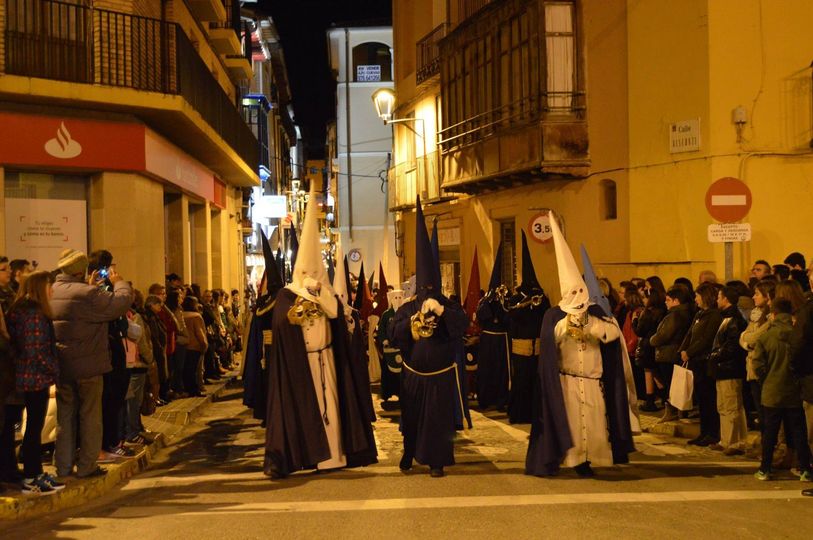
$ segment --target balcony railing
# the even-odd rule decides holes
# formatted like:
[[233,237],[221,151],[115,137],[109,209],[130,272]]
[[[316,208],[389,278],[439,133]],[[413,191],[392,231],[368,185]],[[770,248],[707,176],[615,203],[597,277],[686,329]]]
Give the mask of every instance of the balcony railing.
[[389,189],[389,207],[391,211],[414,206],[416,202],[416,194],[420,194],[423,201],[430,201],[436,199],[440,196],[439,167],[437,152],[433,152],[424,156],[398,164],[391,168],[388,173]]
[[417,43],[417,60],[416,83],[420,84],[440,72],[440,54],[439,41],[445,37],[449,27],[449,23],[443,23],[434,29]]
[[222,23],[210,23],[210,28],[224,28],[232,30],[241,44],[242,50],[240,54],[250,60],[251,58],[251,40],[247,39],[247,34],[241,20],[241,9],[239,0],[221,0],[226,12],[226,20]]
[[258,168],[257,140],[244,121],[237,107],[216,80],[183,31],[177,24],[154,19],[51,0],[5,0],[5,73],[10,74],[80,83],[119,87],[182,96],[254,171]]
[[458,22],[461,22],[475,14],[487,5],[493,2],[495,0],[458,0]]

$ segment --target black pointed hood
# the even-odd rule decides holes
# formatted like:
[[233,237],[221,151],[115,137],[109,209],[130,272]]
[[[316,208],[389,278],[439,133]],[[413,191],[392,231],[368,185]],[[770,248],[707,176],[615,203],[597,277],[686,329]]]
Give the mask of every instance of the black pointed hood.
[[333,256],[328,256],[327,259],[327,267],[328,277],[331,284],[334,282],[335,276],[335,268],[333,260]]
[[442,291],[442,285],[440,269],[439,241],[438,234],[438,229],[437,218],[433,218],[433,229],[430,242],[434,261],[434,280],[433,284],[436,291]]
[[522,231],[522,276],[521,283],[517,290],[528,293],[534,290],[542,290],[541,286],[538,282],[524,230]]
[[416,200],[416,237],[415,241],[416,257],[416,293],[419,297],[434,293],[440,294],[436,287],[436,263],[433,254],[419,195]]
[[354,303],[353,307],[359,311],[362,307],[364,295],[365,277],[364,267],[362,261],[358,277],[356,292]]
[[496,290],[503,282],[502,275],[503,245],[501,241],[497,249],[492,270],[488,287],[488,291]]
[[261,237],[262,249],[265,262],[266,282],[266,290],[269,295],[275,296],[278,291],[284,287],[284,283],[277,264],[276,258],[272,250],[268,239],[262,230],[260,232]]
[[347,256],[346,255],[343,257],[344,269],[344,277],[347,294],[347,305],[352,307],[351,302],[353,292]]

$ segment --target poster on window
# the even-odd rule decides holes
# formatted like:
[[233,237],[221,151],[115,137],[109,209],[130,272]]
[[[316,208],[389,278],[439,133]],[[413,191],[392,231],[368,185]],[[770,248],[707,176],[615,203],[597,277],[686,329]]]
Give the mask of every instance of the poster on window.
[[36,261],[39,270],[55,270],[61,251],[68,248],[87,252],[87,219],[86,200],[27,199],[5,198],[5,224],[6,256],[10,259],[26,259],[32,262]]
[[381,65],[357,65],[357,82],[381,82]]

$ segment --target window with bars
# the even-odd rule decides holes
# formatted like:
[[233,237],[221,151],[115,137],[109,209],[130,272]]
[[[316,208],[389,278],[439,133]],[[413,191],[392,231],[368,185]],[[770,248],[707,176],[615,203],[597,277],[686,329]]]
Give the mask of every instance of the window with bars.
[[563,114],[580,113],[582,108],[579,87],[576,29],[576,6],[574,1],[553,1],[539,3],[505,2],[502,11],[483,13],[483,19],[452,36],[442,47],[441,93],[443,97],[445,126],[441,133],[442,150],[478,140],[502,126],[522,124],[537,120],[550,113]]

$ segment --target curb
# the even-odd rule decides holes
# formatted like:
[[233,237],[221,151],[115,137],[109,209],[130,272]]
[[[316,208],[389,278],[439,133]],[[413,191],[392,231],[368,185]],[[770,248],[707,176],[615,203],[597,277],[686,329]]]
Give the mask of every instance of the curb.
[[[68,480],[64,489],[49,495],[28,495],[12,491],[13,495],[8,497],[8,490],[0,495],[0,521],[22,520],[73,508],[87,503],[108,493],[124,481],[147,469],[150,465],[155,455],[162,449],[188,424],[201,414],[203,408],[222,395],[235,377],[230,377],[216,384],[208,386],[208,396],[176,401],[176,409],[165,414],[158,412],[150,417],[143,417],[144,425],[157,433],[154,441],[145,447],[135,457],[119,462],[101,465],[107,469],[106,476],[89,479],[80,479],[72,477]],[[179,401],[191,401],[187,404],[180,404]]]

